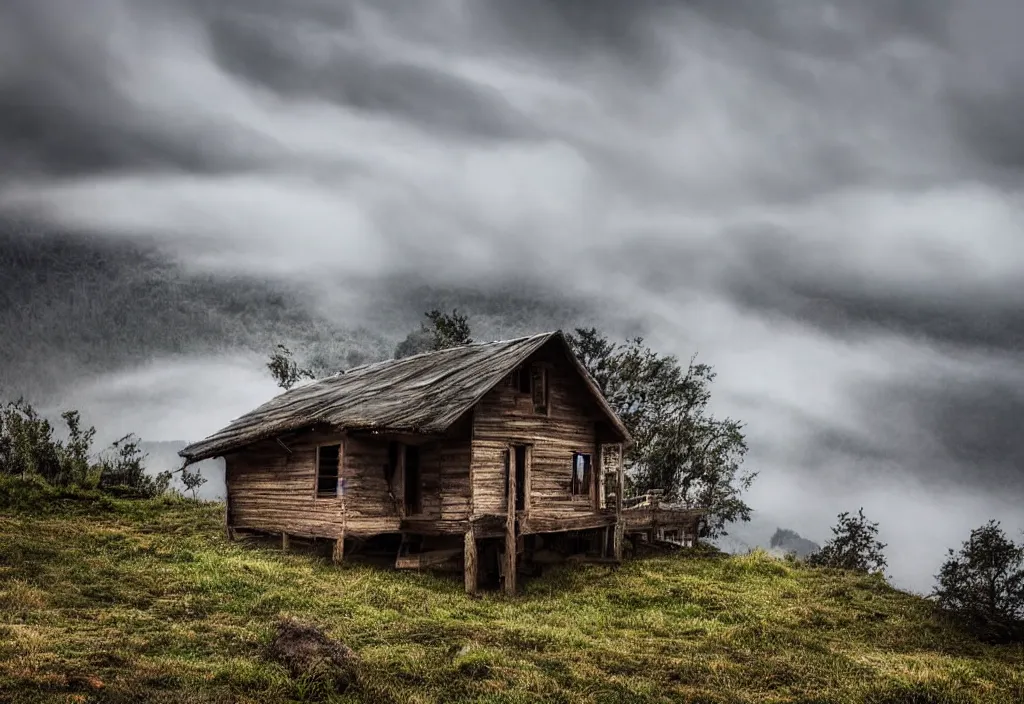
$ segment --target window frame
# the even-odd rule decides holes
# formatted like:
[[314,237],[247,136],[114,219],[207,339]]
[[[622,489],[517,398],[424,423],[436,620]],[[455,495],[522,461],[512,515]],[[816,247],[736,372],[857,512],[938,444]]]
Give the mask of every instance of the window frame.
[[[344,452],[343,449],[344,443],[340,441],[327,443],[318,444],[316,448],[314,490],[314,498],[327,500],[340,498],[342,494],[342,468]],[[329,475],[322,475],[322,452],[323,448],[337,448],[334,479],[334,489],[333,493],[321,491],[321,479]]]
[[[572,455],[570,486],[570,495],[573,497],[580,497],[589,498],[592,496],[594,472],[593,459],[593,454],[579,451],[574,451]],[[577,476],[577,470],[578,458],[584,458],[582,467],[583,475],[578,481]]]

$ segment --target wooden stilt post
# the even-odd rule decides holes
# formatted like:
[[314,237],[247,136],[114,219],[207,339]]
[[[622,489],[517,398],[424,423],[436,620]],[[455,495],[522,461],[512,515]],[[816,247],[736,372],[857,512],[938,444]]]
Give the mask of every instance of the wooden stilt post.
[[516,567],[517,547],[516,524],[516,473],[514,469],[514,452],[510,447],[510,465],[507,499],[507,508],[505,549],[504,588],[507,595],[514,595],[516,591]]
[[287,533],[282,532],[281,537],[281,546],[283,552],[288,552],[290,545],[290,539]]
[[234,531],[231,522],[231,512],[230,493],[226,491],[225,496],[225,505],[224,518],[225,536],[228,541],[231,541],[235,539]]
[[465,590],[468,595],[473,596],[477,595],[478,583],[478,570],[477,547],[474,531],[471,527],[465,534],[464,541],[464,578]]
[[608,556],[609,533],[612,527],[607,527],[600,529],[599,540],[600,549],[599,552],[599,556],[603,558]]
[[623,544],[624,526],[622,520],[622,506],[624,486],[623,472],[624,468],[623,446],[620,442],[618,446],[618,465],[616,469],[616,494],[615,499],[616,521],[614,529],[613,546],[613,557],[617,560],[621,560],[623,553]]
[[335,564],[342,564],[344,557],[344,532],[335,539],[332,552],[332,562]]

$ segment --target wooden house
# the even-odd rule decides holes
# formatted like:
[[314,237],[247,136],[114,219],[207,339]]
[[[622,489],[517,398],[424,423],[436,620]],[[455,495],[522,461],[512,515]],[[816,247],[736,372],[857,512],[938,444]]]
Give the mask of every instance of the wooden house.
[[207,438],[180,451],[187,464],[219,456],[226,462],[226,526],[229,537],[244,530],[278,533],[286,546],[290,536],[333,539],[335,560],[341,561],[348,544],[387,535],[402,536],[395,566],[418,567],[446,561],[462,567],[467,592],[476,593],[480,571],[494,568],[509,593],[515,591],[517,573],[543,561],[551,547],[585,540],[597,559],[621,560],[623,539],[621,457],[631,437],[559,331],[511,340],[469,345],[364,366],[286,391]]

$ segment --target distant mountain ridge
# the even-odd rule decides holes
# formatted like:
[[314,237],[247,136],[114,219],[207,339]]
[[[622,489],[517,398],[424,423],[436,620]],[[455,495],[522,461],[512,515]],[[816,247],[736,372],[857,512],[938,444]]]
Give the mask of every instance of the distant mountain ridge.
[[803,538],[793,530],[778,528],[769,541],[769,545],[772,550],[776,550],[784,554],[793,553],[799,558],[806,558],[807,556],[820,550],[820,545],[810,540]]

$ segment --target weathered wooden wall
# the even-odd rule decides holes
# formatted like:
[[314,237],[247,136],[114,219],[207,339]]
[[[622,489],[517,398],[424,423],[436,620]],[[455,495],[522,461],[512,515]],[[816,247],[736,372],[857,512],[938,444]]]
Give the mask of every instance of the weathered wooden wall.
[[490,391],[475,408],[473,420],[472,461],[473,515],[506,512],[503,454],[510,443],[532,445],[527,490],[526,511],[536,517],[572,517],[595,512],[595,494],[576,496],[571,495],[572,452],[591,453],[594,473],[599,470],[596,423],[600,415],[579,377],[561,354],[543,349],[526,363],[542,362],[548,365],[548,414],[535,412],[532,397],[502,383]]
[[348,437],[345,444],[342,477],[344,481],[344,518],[346,534],[352,536],[381,534],[398,531],[401,516],[402,495],[397,482],[393,491],[389,489],[386,470],[389,463],[389,447],[387,441],[372,438]]
[[471,489],[470,484],[470,468],[472,448],[470,440],[446,440],[436,445],[433,449],[434,461],[439,467],[437,478],[437,486],[440,493],[437,503],[439,517],[445,521],[467,520],[470,516]]
[[[342,498],[315,498],[315,461],[317,444],[329,444],[342,441],[339,433],[309,432],[285,439],[290,454],[275,440],[260,442],[225,457],[226,469],[225,477],[230,509],[229,521],[232,526],[309,536],[338,537],[343,529]],[[343,448],[341,462],[347,462]]]
[[[341,433],[307,432],[286,439],[291,455],[276,441],[260,442],[226,458],[226,480],[231,512],[229,523],[235,527],[321,537],[356,536],[399,532],[404,512],[403,478],[399,469],[389,487],[386,474],[389,461],[389,442],[387,438],[360,436],[343,437]],[[429,441],[421,445],[422,513],[414,517],[421,520],[455,521],[468,519],[470,502],[469,476],[471,448],[469,439],[456,438]],[[317,444],[342,443],[340,476],[343,492],[336,498],[318,498],[315,491]]]

